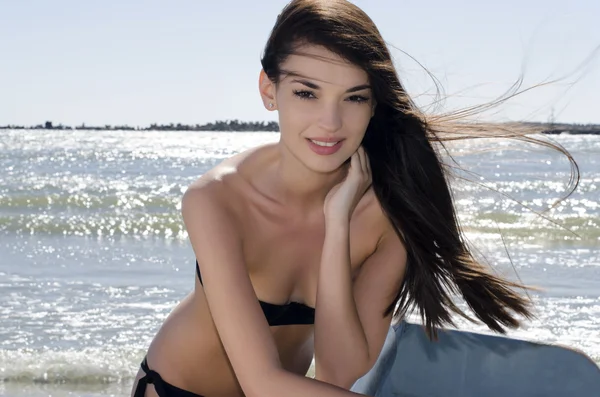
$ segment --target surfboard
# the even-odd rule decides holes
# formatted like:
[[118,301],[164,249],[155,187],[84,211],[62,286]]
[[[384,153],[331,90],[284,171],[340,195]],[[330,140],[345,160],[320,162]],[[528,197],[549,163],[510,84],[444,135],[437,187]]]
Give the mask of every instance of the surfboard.
[[429,341],[423,326],[404,321],[391,327],[377,362],[371,370],[354,384],[351,390],[365,395],[379,397],[499,397],[518,396],[529,397],[600,396],[600,368],[585,353],[567,347],[457,330],[439,330],[438,341]]

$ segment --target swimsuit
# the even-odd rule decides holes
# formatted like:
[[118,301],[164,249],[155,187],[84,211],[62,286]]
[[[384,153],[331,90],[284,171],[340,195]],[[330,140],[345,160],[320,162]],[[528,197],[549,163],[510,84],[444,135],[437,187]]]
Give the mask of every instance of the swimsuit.
[[141,368],[146,374],[139,380],[133,397],[144,397],[146,390],[148,384],[154,384],[155,390],[159,397],[203,397],[203,396],[190,392],[172,385],[162,379],[162,377],[156,372],[149,369],[146,358],[145,357],[141,364]]
[[[260,305],[267,320],[270,326],[305,324],[314,324],[315,309],[302,303],[292,302],[285,304],[276,304],[265,302],[259,300]],[[198,264],[196,260],[196,273],[201,284],[202,284],[202,280]]]
[[[315,309],[302,303],[292,302],[285,304],[276,304],[265,302],[259,300],[260,305],[267,320],[270,326],[294,325],[299,324],[314,324]],[[202,397],[202,396],[174,386],[163,380],[159,374],[148,367],[146,357],[140,365],[145,374],[138,382],[134,397],[144,397],[147,384],[154,384],[157,394],[161,397]],[[197,277],[202,285],[202,280],[197,260],[196,262],[196,269]]]

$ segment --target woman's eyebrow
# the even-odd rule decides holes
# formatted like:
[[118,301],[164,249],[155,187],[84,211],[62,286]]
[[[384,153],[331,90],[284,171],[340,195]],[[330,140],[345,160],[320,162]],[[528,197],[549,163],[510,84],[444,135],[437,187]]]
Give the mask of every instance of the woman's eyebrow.
[[[321,87],[314,83],[307,80],[301,79],[295,79],[290,82],[292,83],[296,82],[304,85],[312,89],[316,89],[317,90],[321,88]],[[372,87],[368,84],[363,84],[348,89],[345,93],[350,93],[358,91],[365,89],[369,89]]]

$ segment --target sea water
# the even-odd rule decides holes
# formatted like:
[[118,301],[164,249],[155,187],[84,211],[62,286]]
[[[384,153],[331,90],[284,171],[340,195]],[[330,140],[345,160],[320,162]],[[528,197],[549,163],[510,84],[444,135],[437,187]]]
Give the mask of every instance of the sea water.
[[[257,145],[278,141],[278,133],[102,131],[0,130],[0,396],[94,396],[127,395],[147,346],[168,313],[194,286],[194,258],[180,215],[180,199],[189,184],[225,158]],[[571,151],[581,170],[580,186],[567,200],[549,209],[568,187],[570,168],[565,157],[551,150],[506,140],[483,140],[456,142],[448,147],[456,160],[471,173],[463,172],[452,183],[460,222],[476,255],[506,277],[543,288],[542,292],[530,293],[536,305],[536,320],[526,322],[521,329],[509,332],[509,336],[566,345],[581,350],[600,363],[600,136],[582,135],[547,136]],[[458,328],[486,332],[485,327],[456,318]]]

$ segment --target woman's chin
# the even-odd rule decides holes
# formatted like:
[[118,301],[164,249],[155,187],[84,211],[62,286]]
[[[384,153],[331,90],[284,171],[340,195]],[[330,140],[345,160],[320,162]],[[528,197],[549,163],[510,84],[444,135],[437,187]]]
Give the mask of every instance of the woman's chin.
[[311,160],[313,161],[306,161],[305,164],[309,169],[317,173],[322,174],[329,174],[333,173],[337,171],[347,163],[342,158],[336,156],[338,158],[320,159],[317,161]]
[[329,155],[319,154],[311,150],[303,150],[306,148],[299,148],[291,149],[291,147],[284,144],[285,149],[288,153],[292,153],[295,158],[305,167],[311,171],[320,174],[329,174],[334,173],[349,162],[352,153],[344,153],[348,150],[341,150]]

